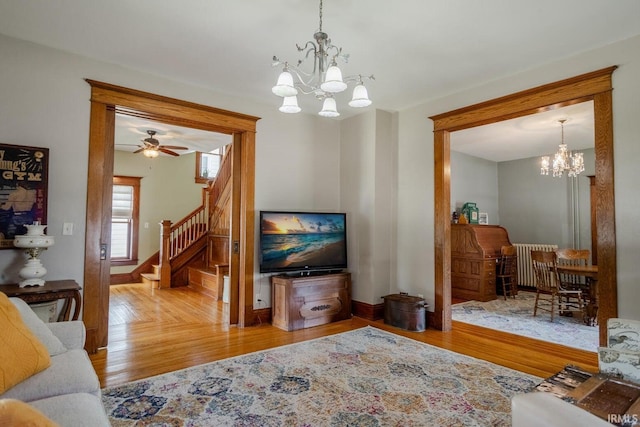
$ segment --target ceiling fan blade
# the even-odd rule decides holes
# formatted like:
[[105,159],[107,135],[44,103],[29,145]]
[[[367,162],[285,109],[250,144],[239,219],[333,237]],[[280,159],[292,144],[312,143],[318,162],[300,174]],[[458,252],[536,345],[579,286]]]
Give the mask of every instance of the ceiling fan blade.
[[133,152],[135,154],[143,151],[144,149],[145,151],[145,147],[142,147],[137,150]]
[[188,150],[188,147],[179,146],[165,145],[161,145],[161,147],[166,149],[183,150]]
[[170,150],[168,150],[162,147],[159,147],[158,150],[164,153],[174,156],[179,156],[179,154],[174,152]]

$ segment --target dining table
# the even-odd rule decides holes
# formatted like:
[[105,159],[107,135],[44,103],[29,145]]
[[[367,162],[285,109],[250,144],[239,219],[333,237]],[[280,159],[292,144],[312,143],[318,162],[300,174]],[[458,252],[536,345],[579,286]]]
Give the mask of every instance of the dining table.
[[589,292],[589,302],[586,306],[584,317],[585,324],[592,326],[598,326],[598,321],[597,317],[598,309],[598,294],[597,290],[598,274],[598,269],[597,265],[557,265],[556,268],[559,274],[571,274],[585,277]]

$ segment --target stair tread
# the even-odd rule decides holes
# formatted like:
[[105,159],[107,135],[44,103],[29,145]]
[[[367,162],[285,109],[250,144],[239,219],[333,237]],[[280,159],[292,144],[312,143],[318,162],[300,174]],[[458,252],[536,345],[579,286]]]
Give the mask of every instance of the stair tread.
[[217,270],[204,267],[189,267],[189,270],[192,270],[197,271],[203,274],[216,275],[216,271]]
[[160,280],[160,276],[156,274],[150,273],[142,273],[141,276],[149,280],[153,280],[157,281]]

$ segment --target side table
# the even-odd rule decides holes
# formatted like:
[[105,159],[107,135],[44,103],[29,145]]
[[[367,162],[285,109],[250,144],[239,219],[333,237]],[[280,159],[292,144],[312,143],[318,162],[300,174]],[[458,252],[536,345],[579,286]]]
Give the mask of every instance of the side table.
[[18,297],[28,303],[34,303],[56,301],[60,299],[64,299],[64,304],[57,321],[65,321],[69,320],[72,302],[75,302],[73,316],[71,320],[78,320],[82,301],[80,292],[81,288],[74,280],[56,280],[54,281],[46,281],[43,286],[20,287],[16,284],[0,285],[0,291],[4,293],[9,297]]

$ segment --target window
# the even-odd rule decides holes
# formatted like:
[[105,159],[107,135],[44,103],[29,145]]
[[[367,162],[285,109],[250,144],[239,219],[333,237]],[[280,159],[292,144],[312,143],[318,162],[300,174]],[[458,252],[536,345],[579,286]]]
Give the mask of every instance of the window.
[[225,151],[225,147],[221,147],[210,152],[196,152],[196,170],[195,183],[205,183],[210,180],[212,180],[216,177]]
[[139,219],[140,177],[135,177],[113,176],[112,210],[111,235],[111,265],[135,265],[138,261],[138,241]]

